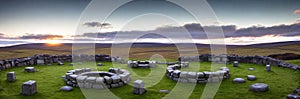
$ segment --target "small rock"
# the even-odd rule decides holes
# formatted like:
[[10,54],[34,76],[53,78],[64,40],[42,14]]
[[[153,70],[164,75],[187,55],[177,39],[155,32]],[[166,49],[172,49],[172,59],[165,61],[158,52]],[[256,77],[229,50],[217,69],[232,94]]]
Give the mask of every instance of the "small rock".
[[165,93],[169,93],[171,91],[167,90],[161,90],[158,92]]
[[64,86],[59,89],[62,91],[72,91],[73,89],[73,87],[69,86]]
[[253,71],[254,69],[255,68],[250,68],[247,70]]

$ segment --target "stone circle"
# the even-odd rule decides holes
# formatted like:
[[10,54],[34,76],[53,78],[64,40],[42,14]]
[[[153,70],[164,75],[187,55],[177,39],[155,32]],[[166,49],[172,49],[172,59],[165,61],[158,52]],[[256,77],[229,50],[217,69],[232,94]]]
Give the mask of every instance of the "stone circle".
[[265,92],[269,90],[269,88],[267,84],[261,83],[257,83],[252,85],[248,88],[252,91],[257,92]]
[[124,69],[115,68],[111,68],[110,67],[109,72],[101,71],[91,71],[91,69],[87,68],[81,68],[83,69],[79,69],[69,70],[66,74],[66,75],[64,79],[67,85],[70,86],[84,88],[102,89],[119,87],[124,85],[128,83],[130,80],[130,72]]
[[192,72],[176,70],[183,67],[187,67],[189,65],[185,65],[175,64],[167,67],[166,72],[166,76],[172,80],[177,82],[190,83],[200,83],[215,82],[219,82],[223,80],[223,78],[228,78],[230,77],[229,68],[225,67],[221,67],[220,70],[219,70],[215,72]]

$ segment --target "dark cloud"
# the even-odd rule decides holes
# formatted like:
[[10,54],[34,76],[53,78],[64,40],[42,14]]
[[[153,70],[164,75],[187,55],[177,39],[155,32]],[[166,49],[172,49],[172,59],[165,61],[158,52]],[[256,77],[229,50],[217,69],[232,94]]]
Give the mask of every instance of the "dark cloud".
[[44,34],[29,34],[19,37],[21,39],[50,39],[63,38],[63,36],[62,35],[58,35]]
[[[183,37],[181,36],[183,35],[187,35],[181,30],[187,30],[190,35],[194,38],[201,39],[207,39],[207,35],[204,29],[216,28],[218,26],[203,26],[203,28],[200,24],[196,23],[192,23],[190,24],[186,24],[182,26],[168,26],[160,27],[154,30],[146,31],[124,31],[116,32],[96,33],[84,33],[83,37],[84,36],[88,37],[109,38],[114,38],[118,33],[118,37],[126,38],[130,38],[131,36],[132,35],[142,33],[142,34],[147,33],[147,35],[140,38],[161,38],[163,37],[158,35],[166,33],[172,33],[172,35],[179,35],[174,37],[179,38]],[[223,30],[225,38],[226,37],[259,37],[269,35],[290,36],[300,36],[300,25],[296,24],[291,24],[293,25],[281,25],[269,27],[260,26],[256,26],[245,28],[237,29],[235,25],[231,25],[221,26]]]
[[112,25],[110,23],[106,23],[94,22],[87,22],[83,24],[84,26],[91,27],[97,27],[108,28],[112,28]]
[[236,31],[225,36],[230,37],[234,37],[247,36],[258,37],[268,35],[272,35],[289,36],[300,36],[300,25],[296,24],[291,24],[293,25],[281,25],[269,27],[260,26],[260,27],[255,26],[247,28],[243,28]]

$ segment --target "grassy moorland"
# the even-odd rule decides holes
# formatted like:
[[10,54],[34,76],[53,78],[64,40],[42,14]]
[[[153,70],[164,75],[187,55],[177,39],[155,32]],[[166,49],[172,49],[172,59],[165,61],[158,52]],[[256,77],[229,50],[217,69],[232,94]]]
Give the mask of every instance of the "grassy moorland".
[[[272,67],[272,72],[265,72],[265,66],[253,64],[241,63],[239,68],[234,68],[231,63],[228,66],[232,75],[230,78],[223,81],[215,97],[217,99],[246,99],[244,98],[251,99],[255,98],[260,99],[277,99],[279,98],[284,99],[286,95],[291,93],[292,90],[300,86],[300,72],[284,68],[276,67]],[[31,99],[55,99],[59,98],[70,99],[81,99],[85,97],[79,88],[75,88],[72,92],[65,92],[59,91],[60,87],[66,85],[61,77],[65,72],[75,68],[67,64],[63,66],[34,66],[40,71],[35,73],[27,73],[23,72],[24,67],[18,67],[10,69],[4,71],[0,71],[0,99],[16,99],[20,98]],[[169,79],[164,76],[166,65],[160,65],[151,69],[132,69],[123,64],[112,64],[108,62],[102,62],[106,66],[98,67],[94,64],[88,64],[85,66],[95,66],[98,70],[105,71],[112,67],[117,67],[127,69],[132,73],[131,77],[131,81],[138,79],[143,79],[148,91],[145,95],[136,95],[132,94],[132,87],[130,84],[122,87],[110,89],[116,96],[127,99],[148,98],[161,98],[169,95],[158,91],[163,89],[172,90],[177,83]],[[30,56],[37,54],[72,54],[72,44],[64,44],[55,46],[51,46],[44,44],[32,44],[30,45],[23,45],[11,47],[0,48],[0,59],[5,59]],[[268,44],[245,46],[227,46],[227,54],[250,55],[265,55],[287,53],[291,53],[300,54],[300,43],[292,44]],[[158,54],[170,61],[175,61],[179,55],[176,47],[168,45],[169,46],[153,46],[149,47],[137,46],[130,48],[129,56],[133,59],[148,59],[153,55]],[[38,87],[38,93],[33,96],[24,96],[20,95],[21,88],[21,84],[29,80],[36,80]],[[249,91],[248,88],[253,83],[264,83],[269,84],[270,91],[261,93],[257,93]],[[209,71],[211,67],[209,62],[202,62],[199,67],[198,63],[191,63],[189,67],[181,70],[194,71]],[[243,84],[233,84],[231,79],[238,77],[247,78],[245,77],[250,74],[255,75],[258,79],[255,81],[247,81]],[[205,84],[197,84],[189,98],[193,99],[201,97]],[[96,46],[95,53],[100,54],[110,54],[111,50],[109,46]],[[12,83],[6,82],[6,72],[15,71],[17,76],[17,81]],[[209,46],[198,46],[198,54],[206,54],[211,52]],[[300,65],[300,60],[288,60],[289,63]],[[103,90],[94,90],[95,94],[99,94],[103,92]],[[253,71],[249,71],[250,66],[256,69]],[[189,51],[189,47],[184,50]],[[176,97],[180,99],[180,94]],[[108,96],[104,94],[103,97]],[[200,67],[200,70],[196,69]]]
[[[226,46],[227,51],[225,52],[228,54],[235,54],[244,56],[247,55],[259,55],[264,56],[272,54],[292,53],[299,54],[300,54],[300,42],[280,42],[282,43],[260,44],[256,45],[240,46],[236,46],[230,45]],[[31,56],[37,54],[52,54],[50,55],[59,54],[71,54],[72,52],[72,44],[64,44],[52,46],[45,44],[29,44],[27,45],[22,45],[10,47],[0,48],[0,59],[6,59],[20,57],[24,57]],[[179,55],[180,55],[176,46],[172,45],[158,45],[152,44],[151,46],[147,46],[137,45],[130,48],[129,54],[130,58],[148,58],[155,54],[158,54],[163,56],[164,58],[169,59],[177,59]],[[111,50],[110,45],[97,45],[96,44],[95,49],[92,49],[95,53],[100,54],[106,54],[110,55],[111,54]],[[198,52],[193,55],[200,54],[204,54],[211,53],[210,50],[210,46],[208,45],[198,45],[197,48]],[[187,48],[182,49],[186,52],[190,51],[191,49],[187,47]],[[118,50],[123,51],[121,50],[125,48],[118,48]],[[87,51],[91,51],[91,50],[84,50]]]
[[[245,63],[241,63],[239,67],[233,67],[231,63],[227,65],[230,69],[231,74],[232,74],[230,78],[223,81],[215,97],[217,99],[246,99],[262,99],[260,98],[268,99],[277,99],[282,98],[282,99],[294,89],[298,87],[300,82],[300,75],[299,71],[296,71],[285,68],[276,67],[272,67],[272,72],[266,72],[264,66],[260,65],[251,64]],[[50,66],[34,66],[40,71],[33,73],[27,73],[23,72],[24,67],[18,67],[6,70],[0,72],[0,99],[14,99],[18,98],[31,99],[43,99],[47,98],[54,99],[60,98],[69,99],[81,99],[85,97],[81,92],[79,88],[75,88],[72,92],[65,92],[59,91],[60,87],[66,85],[61,77],[65,72],[74,68],[67,63],[62,66],[55,66],[57,65]],[[148,90],[148,92],[142,95],[135,95],[131,93],[133,89],[131,85],[126,85],[122,87],[110,89],[110,91],[120,98],[128,99],[161,98],[166,96],[166,93],[161,93],[158,91],[164,89],[168,90],[172,90],[176,83],[164,76],[166,65],[159,65],[155,68],[149,69],[144,68],[132,69],[126,66],[126,64],[115,64],[113,65],[109,62],[103,62],[104,66],[98,67],[97,66],[98,70],[105,71],[112,67],[124,68],[128,70],[132,73],[131,77],[131,81],[138,79],[143,79]],[[24,96],[20,95],[21,88],[21,84],[28,80],[36,80],[37,82],[38,93],[33,96]],[[269,84],[270,90],[267,92],[258,93],[247,90],[249,86],[255,83],[264,83]],[[198,67],[197,63],[193,63],[186,69],[193,71],[209,71],[211,67],[209,62],[200,62],[200,69],[194,69]],[[198,84],[192,89],[194,89],[192,93],[188,98],[194,99],[200,97],[206,84]],[[246,78],[250,74],[255,75],[258,79],[255,81],[246,81],[246,83],[240,84],[233,84],[232,79],[237,77]],[[17,76],[17,81],[12,83],[6,82],[6,73],[11,71],[15,71]],[[105,91],[103,90],[93,90],[94,94],[98,94]],[[251,67],[255,68],[254,72],[247,69]],[[91,68],[92,67],[97,65],[90,63]],[[105,97],[110,97],[108,96],[102,96]]]

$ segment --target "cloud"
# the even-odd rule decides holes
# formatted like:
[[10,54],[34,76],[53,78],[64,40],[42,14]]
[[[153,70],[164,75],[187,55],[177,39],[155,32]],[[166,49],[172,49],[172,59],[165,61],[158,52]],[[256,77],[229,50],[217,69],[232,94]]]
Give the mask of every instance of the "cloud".
[[0,33],[0,38],[4,37],[4,33]]
[[19,39],[41,39],[39,40],[46,39],[52,39],[63,38],[63,36],[62,35],[58,35],[44,34],[29,34],[19,37]]
[[[173,38],[179,38],[186,37],[182,35],[188,35],[181,30],[183,29],[187,30],[187,31],[192,38],[197,39],[208,39],[207,34],[204,30],[204,28],[214,28],[217,26],[201,26],[200,24],[196,23],[192,23],[190,24],[186,24],[182,26],[168,26],[158,27],[157,29],[146,31],[122,31],[114,32],[94,33],[84,33],[84,35],[82,36],[88,37],[92,37],[103,38],[112,39],[117,35],[121,38],[132,38],[132,35],[148,34],[147,35],[140,38],[161,38],[163,37],[158,35],[162,35],[165,33],[171,33]],[[280,25],[268,27],[262,26],[254,26],[246,28],[237,29],[235,25],[230,25],[220,26],[223,30],[225,38],[240,37],[259,37],[271,35],[289,37],[300,36],[300,24],[293,24],[289,25]]]
[[300,18],[296,20],[295,24],[296,24],[300,25]]
[[294,14],[299,15],[300,15],[300,9],[298,9],[294,11]]
[[110,23],[106,23],[94,22],[87,22],[83,24],[84,26],[91,27],[97,27],[108,28],[112,28],[112,25]]

